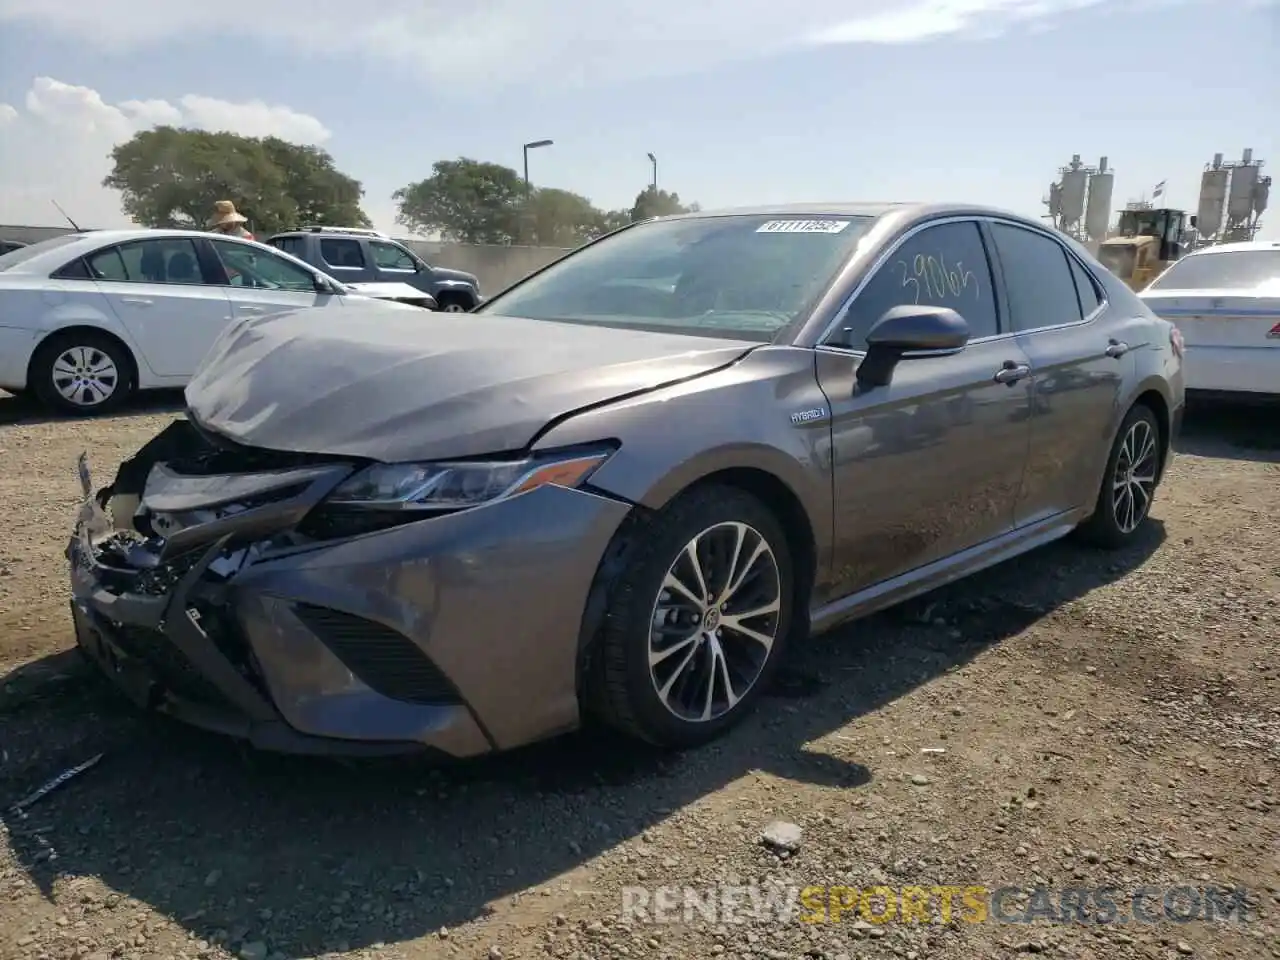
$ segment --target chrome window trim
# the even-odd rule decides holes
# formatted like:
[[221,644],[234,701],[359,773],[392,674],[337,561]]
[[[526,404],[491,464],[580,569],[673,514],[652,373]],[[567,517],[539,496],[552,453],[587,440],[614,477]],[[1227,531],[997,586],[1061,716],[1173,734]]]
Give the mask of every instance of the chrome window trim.
[[[1106,288],[1096,275],[1062,240],[1043,228],[992,215],[964,214],[933,219],[917,224],[906,231],[876,259],[865,275],[845,299],[818,337],[814,348],[843,355],[866,354],[864,350],[833,345],[826,342],[845,318],[856,298],[905,243],[931,227],[956,223],[983,223],[1014,227],[1052,240],[1070,258],[1081,267],[1092,281],[1099,298],[1099,306],[1082,320],[1019,331],[1009,331],[970,340],[969,344],[986,343],[1053,330],[1067,329],[1091,323],[1109,307]],[[988,269],[994,278],[988,251]]]

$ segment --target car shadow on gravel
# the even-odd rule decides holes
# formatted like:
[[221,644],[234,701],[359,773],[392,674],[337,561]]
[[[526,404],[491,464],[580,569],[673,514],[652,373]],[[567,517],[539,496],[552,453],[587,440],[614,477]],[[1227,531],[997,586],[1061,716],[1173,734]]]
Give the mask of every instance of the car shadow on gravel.
[[1175,445],[1176,451],[1204,457],[1276,463],[1280,461],[1280,406],[1247,405],[1205,400],[1188,403],[1181,434]]
[[[94,418],[53,413],[28,394],[16,396],[0,390],[0,426],[15,425],[28,425],[92,419]],[[133,395],[109,416],[147,415],[169,412],[181,412],[186,408],[182,390],[157,390]]]
[[[401,942],[485,916],[490,904],[538,886],[556,895],[561,876],[752,772],[797,782],[857,790],[876,776],[877,759],[866,766],[829,755],[818,740],[840,730],[840,754],[858,753],[859,719],[1018,633],[1054,609],[1139,567],[1164,541],[1163,525],[1152,520],[1140,544],[1107,555],[1064,541],[799,646],[761,710],[728,737],[704,749],[668,756],[601,734],[581,734],[488,760],[443,766],[408,761],[347,763],[255,754],[223,739],[190,731],[157,717],[139,717],[71,654],[58,654],[8,675],[0,699],[0,742],[5,748],[0,802],[11,803],[62,770],[104,752],[100,765],[65,784],[8,823],[15,855],[47,897],[58,881],[88,876],[173,918],[192,935],[228,945],[259,941],[287,957]],[[113,895],[88,909],[114,909]]]

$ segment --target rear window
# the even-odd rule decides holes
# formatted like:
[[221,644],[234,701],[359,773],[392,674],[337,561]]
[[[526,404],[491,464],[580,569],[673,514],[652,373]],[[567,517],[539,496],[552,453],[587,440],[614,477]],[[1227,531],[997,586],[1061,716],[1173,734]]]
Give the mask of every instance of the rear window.
[[0,272],[17,268],[22,264],[33,258],[81,239],[81,235],[73,233],[55,237],[24,247],[19,248],[4,255],[0,256]]
[[1265,250],[1247,250],[1199,254],[1185,258],[1175,263],[1150,285],[1149,289],[1172,290],[1252,290],[1260,286],[1280,283],[1280,249]]

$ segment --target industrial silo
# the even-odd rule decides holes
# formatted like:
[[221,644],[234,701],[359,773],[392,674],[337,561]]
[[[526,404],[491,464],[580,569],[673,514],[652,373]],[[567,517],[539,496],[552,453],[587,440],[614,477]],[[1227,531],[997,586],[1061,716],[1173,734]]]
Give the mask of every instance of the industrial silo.
[[1088,177],[1088,196],[1085,214],[1085,233],[1089,239],[1100,242],[1106,238],[1109,229],[1114,182],[1114,173],[1107,168],[1107,157],[1102,157],[1097,172]]
[[1216,236],[1223,224],[1223,216],[1226,203],[1230,171],[1222,166],[1222,154],[1216,154],[1213,163],[1203,173],[1197,212],[1197,231],[1202,239],[1209,240]]
[[1247,228],[1252,218],[1254,202],[1254,193],[1260,171],[1259,166],[1251,163],[1249,158],[1242,164],[1232,168],[1227,203],[1227,220],[1228,230],[1234,232]]
[[1078,225],[1084,214],[1086,193],[1088,180],[1088,171],[1079,165],[1079,157],[1075,155],[1071,166],[1063,170],[1059,198],[1062,228],[1069,232]]

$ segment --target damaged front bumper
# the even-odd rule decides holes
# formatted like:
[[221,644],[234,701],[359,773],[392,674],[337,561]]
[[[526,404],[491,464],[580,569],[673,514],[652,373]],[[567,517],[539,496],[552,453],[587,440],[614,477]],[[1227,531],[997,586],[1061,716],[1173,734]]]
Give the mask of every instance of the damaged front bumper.
[[[196,726],[242,738],[263,749],[295,753],[382,754],[426,750],[462,758],[519,745],[576,727],[580,623],[599,559],[629,506],[591,493],[547,487],[508,501],[383,529],[334,533],[306,532],[331,491],[356,467],[350,463],[298,463],[224,472],[186,472],[179,466],[141,455],[122,469],[116,484],[96,493],[82,460],[85,500],[68,548],[76,642],[132,700]],[[130,471],[148,477],[141,492],[120,481]]]

